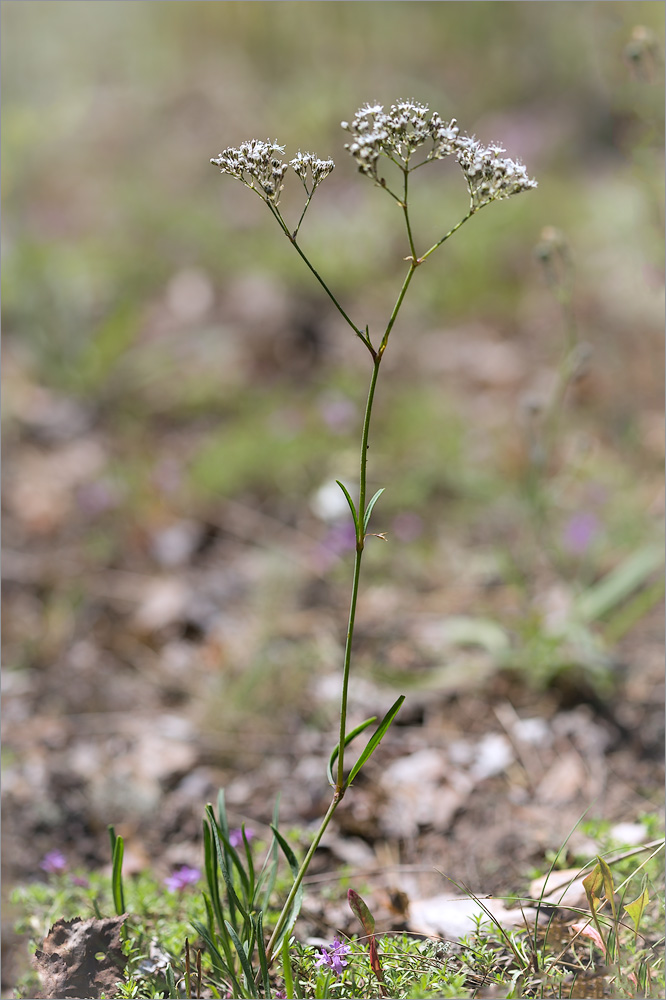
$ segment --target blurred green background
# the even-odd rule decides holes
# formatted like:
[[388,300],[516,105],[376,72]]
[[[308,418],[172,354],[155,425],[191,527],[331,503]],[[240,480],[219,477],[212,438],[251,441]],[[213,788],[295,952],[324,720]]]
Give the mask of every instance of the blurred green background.
[[[654,3],[382,3],[16,2],[3,3],[3,264],[2,281],[7,381],[15,373],[85,403],[115,436],[114,473],[134,505],[150,501],[149,473],[161,459],[185,474],[178,506],[243,493],[308,492],[328,476],[353,474],[353,415],[338,429],[320,415],[327,400],[359,403],[366,376],[365,352],[335,315],[257,198],[209,165],[210,156],[251,136],[277,138],[291,154],[300,148],[335,157],[337,169],[318,193],[303,231],[303,245],[358,324],[385,322],[401,279],[405,250],[393,203],[354,172],[339,124],[367,100],[389,103],[401,95],[423,101],[485,142],[500,141],[539,179],[539,191],[485,210],[418,275],[394,341],[397,404],[380,405],[378,476],[396,469],[391,502],[399,512],[471,478],[486,497],[523,469],[513,403],[486,421],[476,464],[467,413],[455,415],[450,400],[480,362],[489,339],[510,347],[509,361],[524,367],[505,386],[513,397],[559,359],[563,343],[558,312],[531,253],[544,224],[560,227],[570,241],[576,265],[576,302],[582,337],[593,344],[600,389],[582,402],[629,457],[644,434],[635,400],[652,411],[662,400],[654,362],[661,352],[662,266],[662,6]],[[453,164],[422,172],[414,207],[422,242],[443,232],[464,213],[468,194]],[[631,32],[639,24],[654,33],[657,53],[631,62]],[[449,346],[470,339],[472,362],[448,361]],[[284,194],[285,211],[297,212],[300,195],[295,186]],[[489,443],[506,416],[508,439]],[[13,439],[11,391],[5,433]]]
[[[517,553],[525,540],[526,402],[543,388],[562,356],[564,337],[558,305],[532,252],[545,225],[564,231],[575,262],[574,310],[581,338],[592,346],[591,373],[569,401],[549,500],[556,535],[586,506],[603,507],[601,535],[589,565],[572,555],[568,575],[588,582],[652,536],[663,448],[660,425],[663,294],[663,5],[649,2],[449,3],[9,2],[2,3],[3,166],[3,304],[9,544],[40,550],[73,540],[92,566],[145,567],[153,534],[180,517],[214,523],[223,502],[235,498],[319,540],[328,529],[310,502],[331,478],[355,476],[355,443],[368,372],[366,352],[341,322],[258,199],[209,164],[210,157],[253,136],[335,158],[336,169],[317,194],[302,231],[302,244],[355,321],[376,330],[385,322],[402,280],[406,249],[394,204],[354,171],[339,124],[366,101],[421,100],[484,142],[500,141],[539,181],[539,190],[485,209],[418,272],[391,344],[373,434],[372,486],[389,485],[382,514],[405,544],[391,553],[378,546],[369,557],[370,571],[417,580],[425,573],[453,584],[441,554],[452,531],[476,552],[510,549],[517,579],[537,569]],[[440,163],[419,174],[414,207],[419,246],[438,237],[465,213],[468,193],[454,164]],[[25,447],[91,432],[105,452],[53,499],[50,471],[21,460]],[[283,194],[285,214],[296,219],[301,195],[295,184]],[[25,640],[9,638],[14,661],[26,663]]]

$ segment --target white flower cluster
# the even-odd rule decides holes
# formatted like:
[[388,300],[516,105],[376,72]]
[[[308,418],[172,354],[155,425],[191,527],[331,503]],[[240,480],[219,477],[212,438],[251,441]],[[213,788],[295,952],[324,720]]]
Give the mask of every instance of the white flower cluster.
[[306,187],[307,190],[307,178],[309,170],[312,180],[312,190],[331,173],[335,165],[332,159],[323,160],[318,158],[313,153],[303,153],[299,150],[297,156],[290,161],[290,165]]
[[458,140],[457,149],[457,159],[466,178],[471,198],[472,208],[476,210],[492,201],[510,197],[522,191],[537,187],[537,182],[529,177],[523,164],[501,156],[506,151],[503,147],[496,145],[484,147],[474,138],[465,137]]
[[341,122],[342,127],[351,133],[353,139],[344,146],[355,160],[361,172],[382,183],[378,173],[379,158],[382,154],[395,162],[399,160],[406,166],[417,148],[428,142],[432,144],[423,162],[455,155],[467,180],[471,198],[471,206],[474,211],[493,200],[504,198],[536,186],[536,182],[528,177],[526,169],[522,164],[500,156],[505,150],[498,146],[483,147],[476,139],[461,135],[455,119],[445,123],[435,111],[430,115],[428,106],[412,101],[401,100],[392,105],[387,113],[380,104],[367,104],[359,109],[351,122]]
[[249,187],[255,189],[255,180],[268,201],[277,207],[283,184],[283,178],[289,166],[279,158],[286,150],[276,142],[262,141],[253,139],[241,144],[239,148],[229,147],[209,162],[219,166],[222,173],[227,173],[241,180]]
[[257,185],[265,199],[277,207],[284,182],[284,177],[290,165],[306,186],[308,170],[312,179],[312,190],[334,169],[333,160],[321,160],[311,153],[300,153],[287,164],[280,159],[286,149],[274,142],[253,139],[241,144],[239,148],[229,147],[209,162],[218,166],[222,173],[227,173],[241,180],[249,187],[257,190]]

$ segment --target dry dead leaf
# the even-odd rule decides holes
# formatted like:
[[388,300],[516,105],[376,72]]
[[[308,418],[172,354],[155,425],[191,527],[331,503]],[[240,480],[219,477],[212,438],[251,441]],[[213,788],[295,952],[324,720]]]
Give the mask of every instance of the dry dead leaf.
[[[120,930],[127,916],[122,915],[114,918],[92,919],[84,921],[77,917],[72,920],[58,920],[52,927],[44,942],[43,950],[37,950],[33,958],[33,963],[40,977],[42,985],[41,1000],[64,1000],[68,998],[99,998],[103,993],[110,994],[121,977],[125,961],[121,948]],[[104,956],[99,960],[95,957],[100,954]]]

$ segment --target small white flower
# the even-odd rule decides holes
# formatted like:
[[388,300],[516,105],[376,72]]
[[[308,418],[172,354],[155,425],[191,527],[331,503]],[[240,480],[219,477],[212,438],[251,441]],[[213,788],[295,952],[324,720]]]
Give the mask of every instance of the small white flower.
[[313,186],[312,190],[317,187],[334,168],[335,165],[332,159],[323,160],[310,153],[303,153],[299,150],[297,156],[290,161],[290,164],[299,178],[306,184],[308,172],[309,171],[312,178]]
[[537,182],[528,177],[525,166],[519,162],[500,156],[505,152],[504,148],[496,144],[484,147],[473,138],[461,137],[457,142],[457,159],[466,178],[471,199],[471,208],[475,211],[492,201],[506,198],[526,190],[537,187]]
[[252,139],[243,143],[237,148],[229,147],[210,161],[219,167],[222,173],[227,173],[241,180],[249,187],[258,191],[265,199],[277,206],[283,185],[283,178],[289,166],[279,158],[285,153],[284,147],[275,142]]

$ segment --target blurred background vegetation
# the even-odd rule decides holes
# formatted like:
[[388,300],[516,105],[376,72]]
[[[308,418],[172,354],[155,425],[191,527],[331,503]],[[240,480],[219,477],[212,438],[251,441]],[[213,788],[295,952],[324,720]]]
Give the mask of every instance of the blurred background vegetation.
[[[528,528],[526,413],[561,361],[565,338],[559,306],[533,253],[545,226],[556,226],[567,238],[574,261],[573,307],[580,337],[593,349],[588,373],[568,396],[548,485],[549,525],[567,585],[577,592],[657,536],[662,507],[663,143],[663,5],[650,2],[342,2],[8,2],[2,3],[2,204],[7,544],[14,551],[76,554],[77,578],[56,578],[18,605],[6,638],[9,668],[41,670],[40,688],[70,705],[45,679],[55,647],[86,627],[86,575],[107,568],[156,573],[184,564],[159,548],[169,536],[194,549],[163,532],[188,521],[204,527],[198,551],[233,522],[230,500],[269,518],[245,528],[245,542],[304,544],[317,574],[330,573],[346,604],[347,570],[317,498],[330,479],[356,476],[356,442],[368,370],[366,352],[331,308],[258,199],[208,163],[211,156],[254,136],[335,158],[336,169],[317,194],[302,231],[303,245],[355,322],[375,330],[388,316],[404,273],[405,244],[394,204],[354,171],[339,124],[367,101],[419,100],[485,143],[499,140],[539,181],[538,191],[486,208],[419,271],[393,336],[373,432],[371,486],[387,485],[375,522],[399,543],[371,549],[370,578],[418,593],[436,590],[445,613],[523,614],[517,627],[530,635],[532,601],[552,569],[542,552],[544,537]],[[420,245],[441,235],[466,212],[467,192],[455,165],[445,162],[419,174],[414,204]],[[310,646],[265,649],[260,641],[246,657],[256,659],[258,682],[248,672],[238,690],[274,710],[276,698],[299,698],[312,660]],[[290,607],[292,577],[274,563],[257,613],[267,634],[273,623],[267,609]],[[595,537],[584,553],[562,542],[573,519],[585,515]],[[498,599],[501,588],[474,589],[481,579],[507,582],[522,598]],[[263,684],[275,661],[297,679]],[[301,207],[295,183],[282,199],[288,217]],[[183,636],[200,639],[203,616]],[[95,445],[73,453],[66,447],[83,439]]]
[[[278,494],[296,503],[330,477],[354,474],[353,442],[366,372],[364,350],[341,325],[259,201],[208,164],[210,156],[251,136],[278,138],[290,154],[301,148],[336,158],[337,168],[316,198],[302,236],[307,250],[356,321],[374,326],[386,319],[401,279],[405,249],[393,204],[353,172],[338,123],[367,100],[388,103],[402,95],[423,101],[485,142],[500,140],[539,179],[539,192],[486,210],[422,270],[393,341],[395,385],[381,394],[374,479],[390,483],[385,510],[438,516],[427,504],[441,493],[482,500],[514,489],[526,470],[518,407],[484,391],[485,413],[475,427],[453,401],[473,384],[520,397],[559,361],[563,343],[558,308],[532,254],[543,226],[555,225],[567,235],[575,261],[575,302],[581,337],[594,348],[592,388],[578,394],[577,428],[591,416],[602,438],[621,452],[630,481],[658,433],[651,421],[659,408],[663,251],[661,43],[664,11],[655,3],[210,3],[14,2],[3,3],[3,305],[8,403],[5,433],[12,441],[12,383],[27,379],[75,401],[115,437],[105,480],[118,503],[138,517],[152,505],[190,516],[194,506],[248,493],[261,502]],[[443,163],[422,176],[415,207],[424,245],[463,215],[468,194],[453,164]],[[615,545],[634,545],[641,533],[635,506],[621,493],[623,470],[615,467],[597,472],[618,495],[605,524]],[[631,38],[637,24],[652,32],[657,47],[636,57]],[[284,196],[287,213],[300,204],[295,184]],[[109,534],[98,545],[112,558]]]
[[[408,515],[407,542],[427,560],[437,532],[449,532],[459,515],[480,544],[503,543],[523,530],[521,491],[528,462],[522,405],[558,364],[565,341],[558,306],[532,253],[546,224],[565,233],[575,262],[574,309],[581,337],[592,347],[591,373],[573,399],[562,447],[574,454],[574,471],[553,488],[556,531],[588,501],[605,507],[600,571],[644,540],[662,441],[655,414],[660,410],[663,240],[661,46],[664,10],[655,3],[78,3],[10,3],[3,4],[3,305],[10,510],[18,516],[17,543],[73,531],[38,505],[33,518],[12,475],[12,448],[31,423],[58,422],[52,408],[40,419],[35,386],[60,407],[63,438],[78,424],[107,434],[104,460],[90,477],[85,541],[94,563],[127,564],[151,524],[179,517],[212,518],[222,498],[244,498],[291,523],[309,513],[302,502],[333,477],[355,475],[355,440],[367,370],[365,353],[336,316],[257,198],[208,164],[221,149],[256,135],[336,158],[336,171],[318,193],[303,231],[304,246],[357,323],[375,328],[387,317],[404,270],[405,247],[393,203],[355,173],[338,123],[367,100],[389,103],[401,95],[423,101],[485,142],[500,140],[540,180],[538,192],[487,209],[420,272],[392,342],[393,364],[380,396],[372,481],[391,486],[383,503],[387,520]],[[424,246],[465,212],[467,193],[454,165],[444,162],[423,175],[414,206]],[[283,196],[287,213],[298,211],[300,195],[295,186]]]

